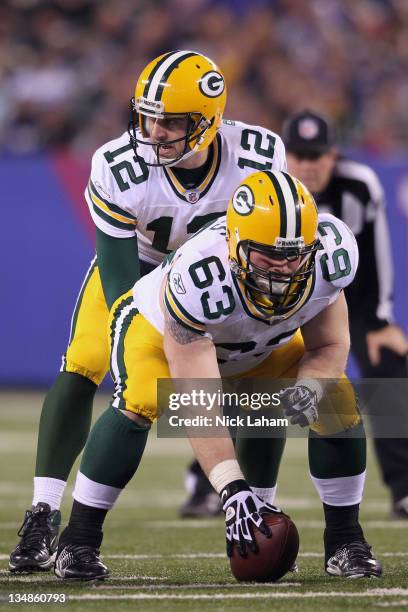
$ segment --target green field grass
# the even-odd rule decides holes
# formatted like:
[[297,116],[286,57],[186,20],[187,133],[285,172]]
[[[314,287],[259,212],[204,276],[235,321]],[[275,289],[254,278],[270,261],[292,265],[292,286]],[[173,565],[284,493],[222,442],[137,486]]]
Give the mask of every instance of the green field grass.
[[[26,609],[106,611],[117,610],[220,610],[292,610],[350,610],[391,608],[399,611],[408,607],[408,523],[388,520],[389,504],[387,492],[380,482],[378,471],[371,455],[365,497],[362,507],[362,520],[367,537],[384,566],[384,577],[379,580],[347,580],[329,577],[323,571],[322,540],[323,526],[321,505],[308,476],[306,440],[293,439],[288,442],[280,475],[277,503],[292,516],[299,529],[301,541],[298,573],[285,576],[279,583],[268,585],[237,584],[233,579],[224,552],[223,520],[180,521],[177,509],[184,498],[183,473],[191,455],[187,441],[157,439],[153,430],[139,471],[106,522],[102,553],[113,575],[109,580],[95,584],[67,584],[57,580],[52,573],[18,576],[8,574],[8,555],[17,542],[17,535],[25,510],[31,502],[37,426],[43,394],[2,393],[0,399],[0,609],[22,606]],[[66,595],[66,602],[57,604],[9,604],[9,595],[17,593],[60,593]],[[74,469],[62,510],[64,523],[69,515]],[[107,404],[107,396],[99,395],[96,414]]]

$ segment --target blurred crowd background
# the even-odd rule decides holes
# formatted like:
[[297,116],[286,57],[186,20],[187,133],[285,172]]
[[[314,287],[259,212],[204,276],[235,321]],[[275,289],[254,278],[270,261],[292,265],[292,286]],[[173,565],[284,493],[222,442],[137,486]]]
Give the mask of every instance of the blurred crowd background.
[[0,0],[0,195],[3,230],[0,242],[0,259],[3,263],[0,327],[1,345],[7,347],[0,357],[0,387],[29,386],[48,386],[55,377],[67,341],[73,306],[85,271],[94,252],[94,228],[83,195],[89,174],[91,155],[97,147],[126,131],[129,118],[129,104],[139,72],[154,57],[171,49],[195,49],[214,59],[225,73],[229,91],[226,117],[262,125],[279,133],[286,115],[307,107],[327,114],[338,123],[341,150],[369,163],[379,175],[386,192],[397,278],[395,298],[397,320],[408,330],[408,311],[406,307],[406,279],[408,275],[408,117],[408,0]]
[[264,125],[279,132],[286,114],[308,106],[324,112],[338,122],[342,142],[377,153],[401,152],[408,148],[408,0],[29,0],[3,0],[0,4],[0,152],[29,153],[69,145],[80,155],[88,156],[98,146],[121,133],[128,122],[128,102],[138,75],[144,65],[159,53],[178,48],[190,48],[205,53],[215,60],[225,73],[230,91],[226,117]]

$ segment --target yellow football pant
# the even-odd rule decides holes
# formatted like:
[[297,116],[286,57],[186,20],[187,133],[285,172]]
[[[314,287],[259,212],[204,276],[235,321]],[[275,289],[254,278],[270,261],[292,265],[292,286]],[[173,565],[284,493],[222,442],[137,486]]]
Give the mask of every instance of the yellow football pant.
[[[109,319],[109,332],[112,344],[111,363],[111,371],[115,384],[114,406],[123,409],[130,410],[152,421],[159,416],[157,408],[157,379],[169,378],[170,374],[163,347],[163,337],[137,310],[130,291],[117,300],[112,308]],[[360,418],[352,385],[344,374],[342,380],[329,394],[329,400],[323,410],[319,410],[319,419],[310,427],[317,433],[321,435],[333,434],[352,427],[360,422]],[[304,354],[304,345],[301,333],[297,332],[294,338],[284,346],[273,351],[260,365],[233,378],[261,377],[276,378],[297,378],[298,362]]]
[[97,385],[101,383],[108,371],[110,350],[109,339],[106,334],[109,312],[103,292],[95,257],[85,278],[76,304],[71,323],[71,330],[68,348],[64,356],[61,370],[79,374],[89,379]]

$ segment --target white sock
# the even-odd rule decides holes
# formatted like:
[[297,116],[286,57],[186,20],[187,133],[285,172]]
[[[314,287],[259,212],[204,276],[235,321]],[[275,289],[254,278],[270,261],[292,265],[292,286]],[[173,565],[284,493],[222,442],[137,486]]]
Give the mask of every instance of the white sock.
[[122,490],[118,488],[96,482],[91,480],[79,471],[78,470],[74,490],[72,495],[75,500],[85,505],[97,508],[110,510],[114,505]]
[[352,476],[321,479],[317,478],[311,475],[311,478],[319,495],[322,502],[334,506],[345,506],[354,505],[361,502],[363,494],[366,471],[360,474]]
[[264,501],[273,505],[274,500],[276,495],[277,488],[277,484],[273,487],[269,488],[265,488],[255,487],[251,486],[251,490],[259,497],[264,500]]
[[67,483],[65,481],[53,478],[43,477],[34,477],[34,492],[32,505],[35,506],[40,502],[49,504],[51,510],[59,510],[61,505],[63,494]]

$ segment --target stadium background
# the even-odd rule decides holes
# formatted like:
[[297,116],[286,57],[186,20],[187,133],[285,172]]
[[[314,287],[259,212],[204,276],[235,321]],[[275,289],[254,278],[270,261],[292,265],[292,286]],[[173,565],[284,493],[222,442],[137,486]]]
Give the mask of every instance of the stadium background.
[[5,0],[0,7],[0,186],[2,209],[2,237],[0,245],[3,274],[0,326],[3,350],[1,355],[0,386],[46,386],[53,380],[67,340],[71,313],[84,273],[93,254],[93,229],[82,194],[88,175],[92,151],[127,128],[128,104],[139,71],[154,56],[173,48],[194,48],[215,58],[226,74],[229,91],[226,117],[264,125],[278,132],[286,115],[307,106],[324,112],[337,121],[342,150],[372,164],[384,184],[388,196],[393,254],[396,266],[396,312],[404,327],[408,325],[405,291],[408,268],[407,240],[408,194],[408,114],[405,107],[408,94],[408,4],[402,0],[310,0],[218,0],[115,1],[76,0]]

